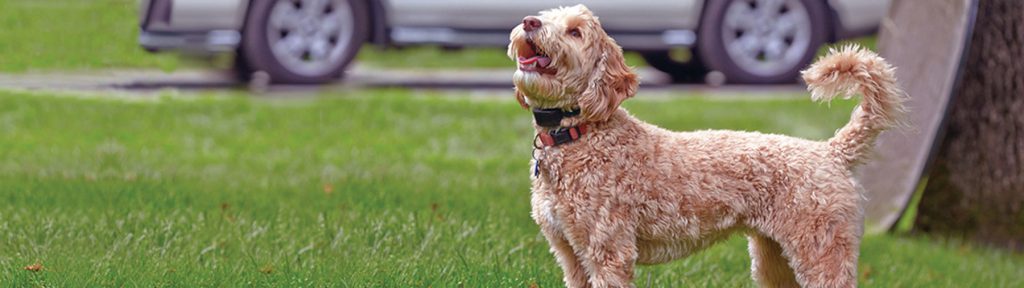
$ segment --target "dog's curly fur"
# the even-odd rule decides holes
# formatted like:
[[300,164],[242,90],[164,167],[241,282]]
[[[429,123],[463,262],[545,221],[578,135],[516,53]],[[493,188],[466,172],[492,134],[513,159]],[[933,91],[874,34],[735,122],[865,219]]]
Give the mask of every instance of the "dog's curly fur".
[[[826,101],[839,93],[863,95],[862,104],[853,113],[851,121],[827,141],[821,142],[752,132],[720,131],[672,132],[643,122],[629,115],[619,104],[636,93],[638,78],[624,62],[620,47],[604,32],[597,18],[584,5],[542,11],[536,18],[543,25],[527,33],[520,24],[512,32],[508,55],[513,58],[542,49],[551,60],[552,74],[520,70],[515,73],[516,98],[524,107],[569,109],[579,107],[584,114],[563,120],[564,127],[587,123],[590,131],[575,142],[534,151],[539,175],[532,179],[532,216],[539,225],[563,271],[567,287],[632,287],[634,264],[663,263],[692,254],[738,231],[748,235],[753,277],[762,287],[855,287],[859,241],[862,234],[863,195],[850,170],[864,160],[877,134],[895,124],[905,95],[896,84],[892,69],[883,59],[869,51],[851,47],[835,50],[802,73],[814,99]],[[538,134],[547,130],[537,126]]]

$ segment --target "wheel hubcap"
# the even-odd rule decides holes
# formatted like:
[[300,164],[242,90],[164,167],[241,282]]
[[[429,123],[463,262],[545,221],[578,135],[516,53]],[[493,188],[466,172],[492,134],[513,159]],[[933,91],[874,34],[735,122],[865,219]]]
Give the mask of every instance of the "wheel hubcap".
[[274,57],[287,69],[297,74],[308,76],[319,76],[330,72],[338,67],[344,59],[345,50],[354,40],[354,16],[348,1],[340,0],[280,0],[272,7],[267,24],[267,38]]
[[800,0],[736,0],[728,6],[724,16],[722,28],[722,38],[728,55],[739,68],[758,76],[773,76],[791,69],[800,62],[809,49],[812,30],[810,16],[807,9]]

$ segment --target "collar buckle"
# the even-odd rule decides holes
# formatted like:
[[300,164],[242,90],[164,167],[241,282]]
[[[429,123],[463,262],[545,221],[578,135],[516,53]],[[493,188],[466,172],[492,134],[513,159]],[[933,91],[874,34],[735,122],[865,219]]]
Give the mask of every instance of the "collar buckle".
[[536,138],[540,140],[540,145],[535,144],[535,148],[552,147],[572,142],[582,137],[587,131],[587,124],[582,124],[578,126],[560,128],[543,133],[538,133]]

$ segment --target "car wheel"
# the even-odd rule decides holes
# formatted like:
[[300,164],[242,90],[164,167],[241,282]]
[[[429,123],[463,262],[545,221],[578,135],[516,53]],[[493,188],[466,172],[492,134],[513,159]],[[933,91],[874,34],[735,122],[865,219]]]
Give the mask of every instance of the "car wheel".
[[351,62],[366,38],[367,28],[367,11],[361,1],[349,0],[272,0],[268,1],[253,1],[244,27],[242,42],[236,64],[243,76],[256,71],[265,71],[273,83],[287,83],[308,84],[328,82],[339,78],[347,65]]
[[707,68],[701,60],[695,49],[690,49],[690,55],[689,60],[681,61],[672,56],[672,51],[648,51],[640,53],[643,58],[650,66],[671,76],[673,82],[680,83],[701,82],[707,72]]
[[698,35],[698,48],[705,63],[712,69],[722,72],[729,83],[791,83],[796,81],[800,70],[810,62],[821,45],[826,42],[828,30],[827,9],[821,0],[727,0],[708,2]]

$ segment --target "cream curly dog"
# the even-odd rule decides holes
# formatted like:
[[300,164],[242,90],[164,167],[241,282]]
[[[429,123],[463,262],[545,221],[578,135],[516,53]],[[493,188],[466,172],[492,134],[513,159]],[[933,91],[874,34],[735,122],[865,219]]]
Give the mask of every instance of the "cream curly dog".
[[563,270],[567,287],[632,287],[634,264],[664,263],[692,254],[738,231],[748,235],[753,277],[763,287],[855,287],[858,249],[862,231],[863,195],[850,170],[864,159],[878,133],[894,125],[904,94],[896,84],[892,68],[874,53],[853,46],[832,52],[802,73],[815,100],[829,100],[838,93],[863,95],[862,105],[853,112],[850,122],[827,141],[821,142],[752,132],[720,131],[673,132],[642,122],[617,106],[637,92],[638,78],[624,62],[620,46],[604,32],[598,19],[584,5],[547,10],[527,18],[512,31],[508,55],[519,63],[514,78],[517,101],[534,111],[537,133],[535,159],[532,164],[532,214]]

